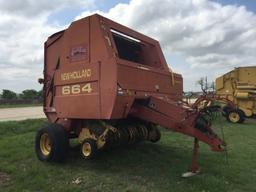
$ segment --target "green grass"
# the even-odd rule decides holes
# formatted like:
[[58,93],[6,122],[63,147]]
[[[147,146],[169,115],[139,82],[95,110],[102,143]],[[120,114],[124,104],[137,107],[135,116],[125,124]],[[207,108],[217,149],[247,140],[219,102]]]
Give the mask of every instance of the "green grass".
[[[18,122],[4,122],[0,123],[0,172],[8,173],[11,179],[0,186],[0,191],[22,191],[26,192],[33,191],[59,191],[63,192],[68,191],[147,191],[209,192],[219,192],[228,191],[232,192],[247,191],[249,192],[256,191],[256,149],[256,127],[255,122],[247,122],[244,124],[230,124],[222,120],[215,121],[215,127],[224,127],[225,137],[228,144],[228,164],[225,157],[225,153],[217,153],[211,152],[208,146],[201,144],[200,151],[199,164],[202,172],[197,176],[185,179],[179,177],[189,166],[191,159],[191,151],[193,139],[180,134],[162,130],[162,137],[161,141],[155,144],[147,142],[141,143],[124,148],[120,148],[109,151],[102,151],[94,161],[86,161],[81,158],[79,154],[79,150],[75,148],[70,152],[67,162],[63,164],[44,163],[37,160],[34,151],[34,140],[36,129],[47,121],[42,119],[40,120],[29,120]],[[78,184],[71,182],[77,179],[82,181]]]
[[1,104],[0,107],[0,109],[5,108],[13,108],[28,107],[41,106],[44,104]]

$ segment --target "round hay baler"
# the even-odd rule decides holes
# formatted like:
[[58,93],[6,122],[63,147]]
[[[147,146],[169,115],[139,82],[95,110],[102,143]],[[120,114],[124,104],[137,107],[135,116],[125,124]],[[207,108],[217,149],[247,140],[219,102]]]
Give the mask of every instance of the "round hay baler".
[[191,168],[193,172],[197,171],[196,159],[199,140],[211,146],[213,151],[222,151],[223,141],[210,129],[210,122],[204,118],[204,114],[192,108],[182,101],[183,82],[180,74],[175,73],[169,69],[158,42],[153,39],[96,14],[76,21],[65,30],[56,33],[49,37],[45,44],[44,78],[39,81],[44,84],[44,111],[50,123],[38,130],[36,137],[36,152],[39,159],[43,161],[63,161],[67,157],[70,138],[77,138],[81,145],[81,154],[86,159],[90,159],[96,155],[99,150],[134,143],[145,140],[153,142],[157,142],[160,138],[159,125],[170,130],[182,133],[195,138],[195,144],[193,162]]

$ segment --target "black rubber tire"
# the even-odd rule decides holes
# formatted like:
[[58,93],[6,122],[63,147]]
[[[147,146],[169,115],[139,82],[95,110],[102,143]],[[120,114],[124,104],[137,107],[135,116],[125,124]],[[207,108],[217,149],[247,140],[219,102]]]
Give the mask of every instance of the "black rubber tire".
[[224,117],[228,117],[227,116],[229,112],[229,111],[233,110],[228,106],[224,106],[222,109],[222,114]]
[[246,118],[245,114],[242,110],[238,109],[238,111],[241,115],[242,118],[240,119],[239,123],[243,123],[245,120],[245,116]]
[[[42,161],[51,162],[63,162],[66,160],[68,153],[69,146],[69,142],[68,135],[64,127],[58,124],[55,124],[51,123],[53,124],[48,124],[43,127],[37,131],[35,141],[35,151],[38,159]],[[45,155],[43,154],[40,146],[40,142],[41,136],[45,133],[49,135],[51,145],[51,149],[49,155]]]
[[[238,109],[233,109],[235,110],[229,110],[226,117],[229,122],[236,123],[243,123],[245,119],[245,117],[243,111],[242,111]],[[236,113],[238,115],[239,119],[236,121],[235,121],[231,119],[230,118],[230,114],[232,113]]]
[[[93,159],[97,153],[98,151],[96,141],[92,139],[88,138],[89,139],[85,139],[81,145],[81,149],[80,151],[83,158],[87,160],[89,159]],[[84,145],[86,144],[90,145],[91,149],[91,151],[89,155],[85,155],[83,152],[83,145]]]

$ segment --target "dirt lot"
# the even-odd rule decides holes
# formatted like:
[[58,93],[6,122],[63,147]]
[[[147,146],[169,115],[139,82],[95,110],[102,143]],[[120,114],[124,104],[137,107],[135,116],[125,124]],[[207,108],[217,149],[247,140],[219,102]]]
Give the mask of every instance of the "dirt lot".
[[43,112],[43,107],[41,106],[37,107],[30,107],[12,108],[8,108],[0,109],[0,121],[21,120],[30,119],[42,118],[46,117],[45,116]]

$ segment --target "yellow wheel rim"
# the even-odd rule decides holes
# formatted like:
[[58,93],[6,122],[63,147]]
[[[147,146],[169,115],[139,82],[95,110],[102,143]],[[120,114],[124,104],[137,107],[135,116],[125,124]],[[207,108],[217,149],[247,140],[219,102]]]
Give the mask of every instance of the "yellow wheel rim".
[[48,156],[50,154],[51,150],[51,143],[49,135],[46,133],[45,133],[41,136],[40,141],[40,148],[43,155]]
[[85,157],[91,156],[90,155],[92,151],[91,145],[89,143],[85,142],[84,144],[83,142],[82,148],[82,152]]
[[239,121],[240,119],[239,113],[238,115],[236,112],[231,112],[229,115],[229,117],[230,121],[235,123]]

